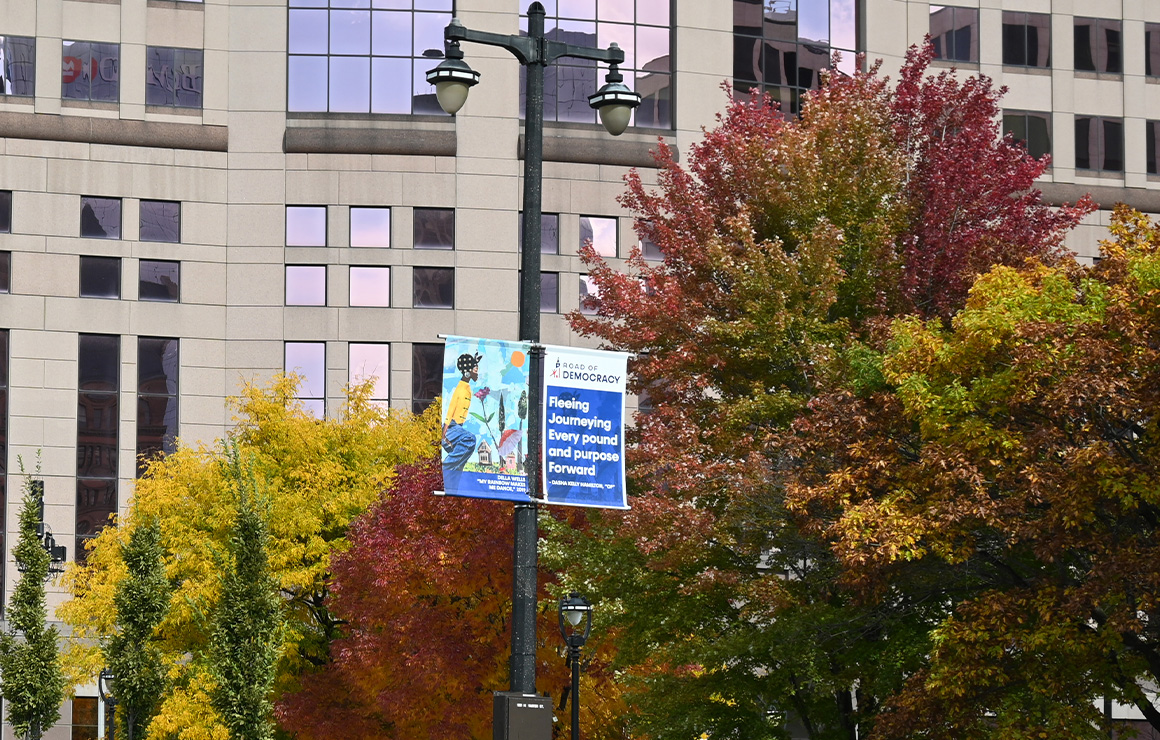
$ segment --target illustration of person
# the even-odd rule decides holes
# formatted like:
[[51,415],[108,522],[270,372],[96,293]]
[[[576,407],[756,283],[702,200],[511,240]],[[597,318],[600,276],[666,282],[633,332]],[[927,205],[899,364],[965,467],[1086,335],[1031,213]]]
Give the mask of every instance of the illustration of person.
[[463,376],[451,395],[443,425],[441,445],[446,454],[443,464],[445,490],[453,491],[458,489],[460,476],[476,447],[476,437],[463,426],[469,412],[472,395],[470,382],[478,382],[479,364],[482,354],[460,354],[455,366]]

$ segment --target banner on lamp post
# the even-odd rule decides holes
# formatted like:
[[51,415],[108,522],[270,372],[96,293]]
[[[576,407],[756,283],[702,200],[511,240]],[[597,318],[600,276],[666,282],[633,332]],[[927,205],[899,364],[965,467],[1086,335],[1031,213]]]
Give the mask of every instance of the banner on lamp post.
[[442,378],[442,428],[441,451],[445,494],[453,496],[528,501],[527,471],[528,395],[530,372],[530,343],[450,336],[446,338]]
[[544,359],[542,463],[545,502],[551,504],[628,509],[624,468],[624,407],[628,354],[568,347],[546,346]]

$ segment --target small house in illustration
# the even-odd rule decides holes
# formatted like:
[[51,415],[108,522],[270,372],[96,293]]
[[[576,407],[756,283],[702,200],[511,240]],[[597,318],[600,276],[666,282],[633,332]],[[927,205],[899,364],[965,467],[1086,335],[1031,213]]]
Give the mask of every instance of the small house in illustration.
[[477,451],[478,461],[480,465],[492,465],[492,450],[487,441],[485,440],[480,443]]
[[517,468],[517,457],[514,451],[508,454],[505,460],[506,464],[505,468],[514,472]]

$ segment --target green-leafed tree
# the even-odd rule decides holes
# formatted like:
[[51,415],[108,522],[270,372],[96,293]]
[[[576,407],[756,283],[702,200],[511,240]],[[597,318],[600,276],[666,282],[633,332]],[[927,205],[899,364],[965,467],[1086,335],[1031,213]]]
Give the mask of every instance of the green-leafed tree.
[[105,662],[115,677],[115,692],[120,710],[117,715],[129,740],[145,737],[151,720],[158,708],[165,685],[166,667],[156,637],[156,631],[168,609],[171,589],[165,574],[159,521],[154,518],[133,528],[126,543],[122,547],[122,556],[128,576],[119,582],[115,597],[117,631],[104,647]]
[[13,554],[18,568],[22,572],[7,610],[8,628],[0,637],[0,688],[7,710],[7,719],[18,736],[27,740],[37,740],[45,730],[57,721],[64,696],[65,683],[58,656],[58,631],[47,623],[45,583],[49,575],[50,555],[44,548],[40,534],[42,492],[34,486],[32,476],[25,474],[23,499],[19,517],[19,539]]
[[212,704],[229,730],[231,740],[270,740],[274,734],[271,695],[276,673],[275,669],[280,650],[281,608],[277,583],[271,573],[267,549],[268,537],[264,514],[265,502],[257,479],[236,448],[230,448],[225,463],[228,469],[224,478],[234,486],[237,499],[237,515],[224,559],[220,599],[215,611],[209,647],[209,668],[215,684],[210,694]]

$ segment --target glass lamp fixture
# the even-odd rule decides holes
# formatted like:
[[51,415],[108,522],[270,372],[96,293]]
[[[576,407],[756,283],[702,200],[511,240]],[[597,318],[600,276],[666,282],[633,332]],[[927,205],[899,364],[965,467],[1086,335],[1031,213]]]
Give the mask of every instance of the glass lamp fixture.
[[[606,84],[588,98],[590,107],[598,111],[602,124],[611,135],[618,136],[627,128],[633,112],[641,103],[642,97],[623,84],[623,75],[619,72],[618,65],[612,64],[606,78]],[[612,43],[609,48],[618,48],[617,44]]]
[[[447,44],[446,59],[426,74],[427,81],[435,86],[437,99],[441,108],[450,115],[456,114],[462,107],[466,101],[470,88],[479,82],[480,74],[463,61],[463,54],[458,41],[452,41]],[[461,25],[457,18],[452,18],[451,25]]]

